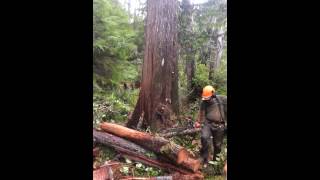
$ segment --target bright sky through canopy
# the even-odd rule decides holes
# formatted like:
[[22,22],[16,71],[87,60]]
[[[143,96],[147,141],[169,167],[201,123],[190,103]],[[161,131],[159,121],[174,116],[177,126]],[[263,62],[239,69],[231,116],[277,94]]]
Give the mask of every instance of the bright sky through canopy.
[[[139,4],[139,0],[130,0],[130,5],[131,7],[130,6],[131,11],[129,12],[133,13],[133,10],[137,8],[138,8]],[[199,4],[207,2],[209,0],[191,0],[189,1],[193,4]],[[128,2],[129,0],[119,0],[119,1],[123,6],[127,8],[128,4]],[[146,0],[140,0],[140,3],[145,3]],[[183,0],[179,0],[177,1],[181,1]]]

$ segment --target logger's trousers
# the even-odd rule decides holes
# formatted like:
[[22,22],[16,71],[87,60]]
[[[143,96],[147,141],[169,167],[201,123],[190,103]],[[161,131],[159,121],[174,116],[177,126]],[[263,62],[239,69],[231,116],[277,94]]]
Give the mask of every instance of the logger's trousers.
[[213,145],[213,160],[215,160],[216,156],[221,152],[221,148],[223,140],[224,132],[224,125],[222,124],[217,124],[213,122],[211,122],[205,121],[201,131],[201,146],[200,155],[202,158],[204,163],[207,163],[209,158],[209,149],[210,141],[212,141]]

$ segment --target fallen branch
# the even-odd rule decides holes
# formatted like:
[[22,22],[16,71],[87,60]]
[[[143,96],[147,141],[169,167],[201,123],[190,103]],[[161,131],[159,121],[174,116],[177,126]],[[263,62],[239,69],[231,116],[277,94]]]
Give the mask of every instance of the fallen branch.
[[118,149],[119,152],[123,153],[123,155],[125,158],[140,162],[146,165],[157,168],[165,170],[169,172],[173,172],[175,171],[184,174],[190,174],[191,172],[182,168],[177,167],[168,163],[157,161],[159,160],[155,159],[142,155],[138,155],[131,152],[127,150],[123,149]]
[[174,136],[181,135],[194,134],[201,131],[201,128],[195,128],[191,129],[187,129],[182,131],[179,131],[181,130],[169,132],[164,134],[160,134],[160,136],[167,138],[173,137]]
[[184,175],[177,173],[167,176],[148,177],[132,177],[126,176],[121,178],[120,180],[200,180],[204,179],[203,175],[196,174]]
[[159,133],[164,134],[171,132],[183,131],[189,129],[188,127],[176,127],[174,128],[170,128],[163,130]]

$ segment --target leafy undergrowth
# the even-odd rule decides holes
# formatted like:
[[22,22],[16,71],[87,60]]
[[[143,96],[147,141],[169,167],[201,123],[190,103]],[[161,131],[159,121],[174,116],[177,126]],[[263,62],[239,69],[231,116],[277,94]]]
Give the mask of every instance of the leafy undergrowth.
[[[153,167],[148,166],[143,164],[139,162],[135,162],[125,158],[115,156],[118,154],[112,149],[107,147],[101,146],[99,146],[100,150],[99,154],[96,158],[94,164],[95,167],[98,167],[102,165],[107,161],[112,160],[118,161],[122,163],[122,167],[121,167],[120,171],[123,176],[137,176],[146,177],[161,176],[166,174],[166,172],[165,172],[160,169]],[[147,154],[145,155],[150,157],[155,156],[154,154]]]
[[127,121],[129,112],[132,112],[135,104],[137,100],[139,91],[137,89],[133,90],[129,90],[125,91],[120,89],[119,90],[105,93],[95,93],[93,97],[93,127],[97,127],[98,124],[102,122],[110,122],[114,123],[123,124]]
[[133,162],[128,159],[126,159],[126,164],[123,166],[122,167],[120,171],[121,171],[122,175],[127,176],[149,177],[160,176],[165,175],[165,172],[164,172],[160,169],[152,167],[150,167],[138,162]]

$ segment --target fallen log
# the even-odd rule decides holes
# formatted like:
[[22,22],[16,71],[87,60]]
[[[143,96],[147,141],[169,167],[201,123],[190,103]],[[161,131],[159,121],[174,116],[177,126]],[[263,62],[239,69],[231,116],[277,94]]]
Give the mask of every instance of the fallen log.
[[93,180],[115,180],[120,178],[121,177],[121,173],[120,170],[121,164],[117,162],[111,162],[104,165],[93,171]]
[[93,138],[94,138],[96,142],[106,145],[115,149],[121,147],[140,154],[145,154],[149,152],[142,147],[136,144],[124,139],[111,134],[105,132],[101,132],[94,129],[93,130]]
[[107,132],[134,142],[139,145],[145,148],[158,154],[163,155],[178,164],[182,166],[195,172],[200,168],[200,161],[192,158],[188,152],[185,148],[174,143],[162,137],[153,136],[147,133],[142,132],[127,128],[123,126],[111,123],[104,122],[100,126],[101,129]]
[[152,153],[149,151],[144,149],[138,145],[135,144],[131,142],[121,138],[105,132],[100,132],[94,129],[93,130],[93,136],[96,141],[97,142],[113,148],[118,152],[122,154],[125,158],[137,161],[150,166],[166,170],[169,172],[173,172],[175,171],[179,172],[183,174],[190,174],[190,171],[186,169],[183,169],[183,167],[177,167],[171,164],[165,162],[161,162],[155,158],[148,157],[144,154]]
[[133,154],[133,153],[127,150],[123,149],[118,149],[119,152],[122,153],[125,158],[140,162],[146,165],[157,168],[165,170],[169,172],[176,172],[174,171],[184,174],[190,174],[191,172],[187,170],[182,168],[182,167],[180,168],[168,163],[158,161],[157,159],[150,158],[146,156],[142,155]]
[[181,135],[194,134],[201,131],[201,128],[195,128],[191,129],[186,129],[182,131],[178,130],[179,131],[174,131],[162,134],[159,135],[166,138],[174,137],[173,136]]

